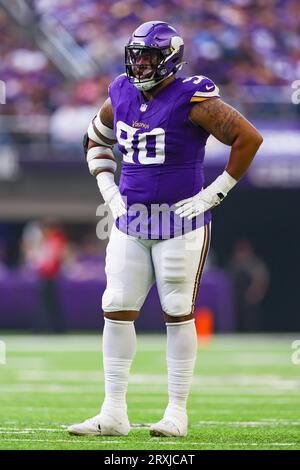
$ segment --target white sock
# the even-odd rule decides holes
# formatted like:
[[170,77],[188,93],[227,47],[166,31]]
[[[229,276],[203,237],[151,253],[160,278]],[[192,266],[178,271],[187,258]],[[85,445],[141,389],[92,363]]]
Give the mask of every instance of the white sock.
[[171,323],[167,323],[167,354],[168,376],[168,384],[169,402],[164,416],[186,416],[186,410],[187,400],[192,382],[193,374],[197,353],[197,337],[194,319],[185,322]]
[[134,323],[133,321],[116,321],[105,318],[105,323],[103,333],[103,361],[105,381],[105,399],[100,412],[112,414],[116,412],[127,413],[126,394],[128,385],[130,368],[136,349],[136,337]]

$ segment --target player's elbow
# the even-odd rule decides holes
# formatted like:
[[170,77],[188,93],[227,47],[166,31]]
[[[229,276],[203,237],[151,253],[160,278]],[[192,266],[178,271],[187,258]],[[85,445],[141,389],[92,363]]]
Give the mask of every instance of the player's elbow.
[[261,145],[263,141],[263,137],[255,128],[251,128],[248,130],[240,133],[237,138],[233,144],[233,147],[237,149],[244,150],[248,149],[248,150],[253,152],[255,154]]
[[92,149],[91,148],[99,146],[99,143],[96,142],[89,138],[88,139],[88,149]]
[[256,131],[254,136],[253,137],[253,142],[257,148],[257,149],[261,146],[263,142],[263,138],[261,134],[257,131]]
[[243,139],[243,140],[245,144],[250,146],[257,151],[258,149],[261,145],[263,141],[263,138],[259,131],[253,127],[252,127],[244,134]]

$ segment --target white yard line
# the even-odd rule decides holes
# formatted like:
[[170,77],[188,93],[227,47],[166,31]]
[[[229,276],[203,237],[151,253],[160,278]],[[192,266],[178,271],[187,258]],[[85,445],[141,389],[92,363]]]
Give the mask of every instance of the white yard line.
[[[9,398],[6,395],[14,393],[23,395],[28,394],[35,395],[53,393],[62,395],[80,395],[90,397],[97,395],[103,391],[103,384],[93,387],[84,384],[76,385],[44,384],[26,384],[22,383],[18,385],[5,384],[1,385],[1,390],[0,401],[4,401]],[[235,396],[240,397],[244,395],[251,396],[270,397],[274,396],[278,398],[286,392],[296,394],[299,390],[298,384],[276,387],[271,386],[267,387],[231,386],[222,385],[218,386],[197,386],[194,383],[191,393],[193,394],[197,393],[198,397],[209,395],[218,397],[221,396],[223,400],[225,396],[230,396],[233,400]],[[128,395],[149,395],[153,394],[158,395],[163,398],[167,392],[167,385],[166,383],[161,386],[153,384],[148,384],[146,380],[144,385],[140,384],[129,384]],[[297,395],[292,395],[296,397]]]
[[76,439],[77,440],[72,440],[72,437],[68,440],[57,439],[50,440],[52,439],[6,439],[1,438],[0,444],[2,441],[13,442],[20,442],[18,443],[27,442],[33,442],[31,443],[37,442],[50,443],[48,442],[55,443],[67,443],[73,445],[71,444],[83,443],[87,445],[94,445],[115,443],[123,443],[126,441],[108,440],[102,440],[98,442],[85,440],[81,441]]
[[[251,386],[268,386],[278,388],[288,389],[297,387],[300,390],[300,378],[287,378],[277,375],[249,375],[242,374],[240,375],[229,375],[221,376],[195,375],[193,378],[193,384],[203,386],[220,386],[227,387],[233,385],[253,387]],[[22,381],[58,381],[69,382],[67,381],[77,382],[85,386],[90,382],[103,383],[103,373],[100,371],[69,371],[71,370],[61,371],[31,370],[23,370],[18,372],[18,379]],[[156,374],[130,374],[130,384],[135,385],[143,385],[147,383],[151,386],[159,385],[167,383],[167,377],[166,373]]]
[[[39,335],[1,335],[1,339],[5,341],[7,346],[8,351],[15,352],[96,352],[101,350],[102,337],[100,329],[98,334],[68,334],[63,336],[49,335],[37,336]],[[224,353],[231,352],[233,353],[245,351],[257,354],[269,353],[270,345],[282,348],[282,355],[285,351],[285,345],[289,349],[292,341],[300,338],[300,332],[296,332],[292,335],[288,334],[274,334],[242,335],[230,334],[220,335],[218,334],[213,337],[212,341],[206,348],[200,347],[199,350],[200,354],[207,351],[211,354],[220,352]],[[166,334],[145,335],[138,332],[137,337],[139,351],[156,351],[165,349],[166,341]],[[275,354],[279,353],[276,350]]]
[[[230,396],[220,398],[218,397],[206,397],[208,396],[195,397],[193,390],[189,398],[191,406],[198,404],[221,404],[232,405],[232,397]],[[287,404],[295,404],[299,401],[300,403],[300,395],[295,395],[284,398],[279,398],[272,396],[269,397],[267,403],[284,405]],[[259,397],[254,396],[250,398],[252,399],[240,397],[234,397],[234,404],[258,405],[266,405],[266,400],[263,400]],[[128,403],[145,403],[145,396],[137,396],[133,398],[129,393],[128,399]],[[147,402],[161,402],[162,397],[156,396],[147,396]],[[131,392],[132,396],[134,394]]]
[[234,427],[232,428],[239,427],[243,428],[246,427],[263,427],[286,426],[300,426],[300,420],[286,420],[288,419],[283,420],[277,419],[279,420],[272,420],[264,419],[257,421],[208,421],[202,420],[204,421],[198,421],[197,424],[193,424],[192,427],[197,428],[217,427],[221,426],[230,427]]
[[0,428],[0,433],[24,432],[28,433],[33,432],[38,432],[42,431],[49,432],[59,432],[65,429],[46,428],[42,427],[32,428],[19,428],[13,427],[15,428]]
[[[1,335],[1,339],[5,341],[8,351],[13,352],[24,352],[28,353],[35,352],[70,352],[74,353],[89,352],[101,353],[102,337],[99,331],[99,335],[65,335],[63,336],[47,335],[40,336],[36,335],[21,335],[19,336]],[[166,347],[166,336],[160,335],[154,335],[148,336],[142,335],[138,335],[138,351],[164,351]]]

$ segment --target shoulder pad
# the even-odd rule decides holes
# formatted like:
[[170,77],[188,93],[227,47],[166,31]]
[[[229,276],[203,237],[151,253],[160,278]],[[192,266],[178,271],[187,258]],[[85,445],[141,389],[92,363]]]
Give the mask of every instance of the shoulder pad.
[[109,96],[111,100],[112,106],[114,109],[117,105],[122,89],[128,82],[128,80],[126,74],[124,73],[115,78],[111,83],[108,88],[108,90]]
[[212,97],[220,97],[219,89],[212,80],[205,76],[194,76],[183,79],[182,83],[187,85],[189,89],[189,102],[200,102]]
[[121,88],[124,82],[125,77],[127,81],[127,78],[126,73],[123,73],[115,78],[110,84],[108,88],[109,93],[113,88]]

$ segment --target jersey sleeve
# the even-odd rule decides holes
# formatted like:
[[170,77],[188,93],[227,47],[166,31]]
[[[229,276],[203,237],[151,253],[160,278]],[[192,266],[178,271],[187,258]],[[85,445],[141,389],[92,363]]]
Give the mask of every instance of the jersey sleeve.
[[192,82],[193,86],[190,91],[189,98],[189,103],[200,102],[206,100],[213,97],[220,97],[219,89],[216,85],[210,78],[203,76],[197,77],[192,77],[193,81]]

